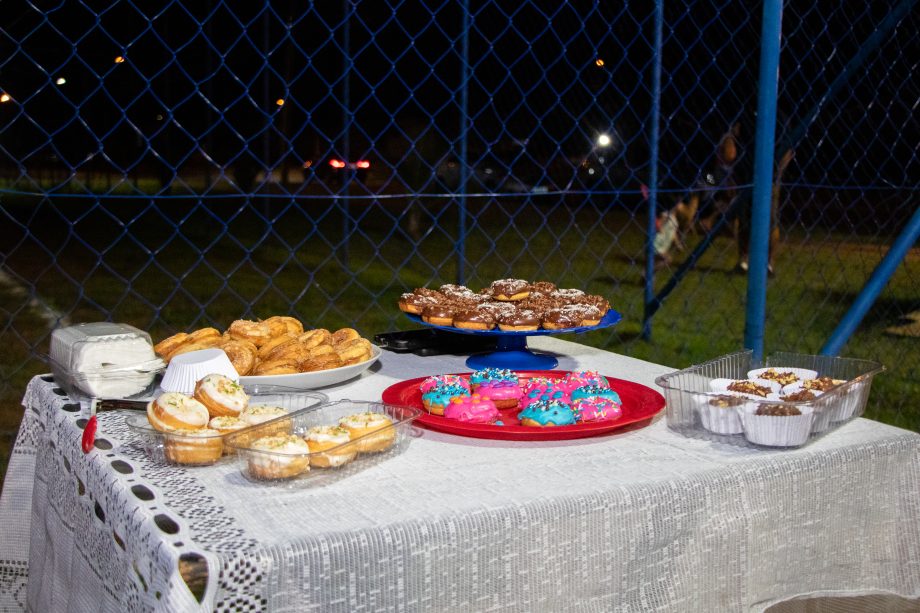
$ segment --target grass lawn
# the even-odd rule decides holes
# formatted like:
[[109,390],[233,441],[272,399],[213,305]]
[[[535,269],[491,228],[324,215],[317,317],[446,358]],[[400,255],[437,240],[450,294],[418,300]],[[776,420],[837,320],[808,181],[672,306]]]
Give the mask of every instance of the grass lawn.
[[[455,247],[459,226],[458,203],[435,200],[415,203],[412,214],[405,200],[350,204],[350,220],[334,202],[274,200],[246,205],[241,198],[219,198],[202,205],[197,199],[169,199],[154,207],[150,200],[111,198],[105,206],[91,207],[85,199],[64,199],[0,201],[10,235],[2,260],[6,273],[34,284],[39,298],[72,323],[110,319],[149,329],[155,338],[206,325],[225,327],[234,319],[290,313],[317,327],[355,326],[366,335],[413,326],[395,307],[399,293],[415,287],[456,281],[459,260]],[[555,195],[531,201],[469,199],[464,264],[465,282],[474,288],[508,276],[547,280],[605,295],[624,318],[615,328],[571,338],[577,341],[681,368],[743,347],[746,277],[733,272],[735,246],[729,237],[718,238],[697,267],[669,297],[654,318],[652,340],[642,340],[645,211],[589,200],[562,202]],[[792,229],[786,233],[776,259],[778,273],[769,283],[765,345],[768,351],[818,352],[886,250],[890,239],[866,240],[815,230]],[[889,368],[874,383],[868,417],[920,431],[920,345],[915,338],[890,336],[883,331],[906,313],[920,309],[920,254],[915,248],[888,285],[842,355],[880,360]],[[47,351],[47,326],[39,310],[9,286],[0,286],[0,306],[5,320],[0,336],[5,349],[0,356],[2,431],[11,436],[21,413],[17,403],[30,376],[48,370],[34,355]],[[410,216],[418,214],[423,235],[415,240],[408,231]],[[668,270],[655,277],[658,288],[667,280]],[[630,373],[609,373],[627,379]]]

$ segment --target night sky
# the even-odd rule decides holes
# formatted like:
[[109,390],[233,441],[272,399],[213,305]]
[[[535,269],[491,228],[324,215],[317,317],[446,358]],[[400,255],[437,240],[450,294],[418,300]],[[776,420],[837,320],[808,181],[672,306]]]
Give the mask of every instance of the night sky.
[[[44,168],[168,174],[239,166],[295,167],[330,154],[369,159],[397,176],[415,155],[433,169],[440,161],[458,156],[462,139],[461,98],[466,82],[469,114],[466,132],[471,165],[496,159],[514,174],[559,183],[553,173],[590,153],[599,133],[611,134],[624,189],[634,189],[647,175],[653,28],[651,3],[472,2],[466,17],[459,2],[320,2],[305,9],[302,3],[170,3],[165,9],[160,1],[59,3],[6,1],[0,54],[0,89],[14,98],[0,106],[0,162],[7,177]],[[714,145],[734,122],[742,124],[742,144],[751,151],[759,58],[760,14],[741,2],[666,2],[661,127],[662,185],[675,189],[691,184],[712,161]],[[920,20],[916,7],[867,59],[841,93],[829,101],[797,147],[797,161],[788,179],[815,184],[917,186],[919,131],[915,111],[920,92],[915,61],[920,55]],[[837,3],[827,1],[785,9],[777,140],[795,128],[897,2]],[[468,23],[468,71],[463,66],[464,25]]]

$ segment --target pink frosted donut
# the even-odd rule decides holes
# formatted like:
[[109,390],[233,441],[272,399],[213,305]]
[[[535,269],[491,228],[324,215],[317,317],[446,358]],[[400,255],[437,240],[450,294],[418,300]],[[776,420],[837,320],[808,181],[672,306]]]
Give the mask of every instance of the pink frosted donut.
[[598,397],[581,398],[573,402],[572,407],[575,412],[576,420],[580,422],[618,419],[622,414],[622,409],[620,404],[608,398]]
[[501,409],[517,407],[522,395],[522,391],[517,382],[506,380],[493,380],[479,384],[476,391],[479,395],[492,401],[496,407]]
[[477,394],[472,394],[471,396],[457,397],[452,399],[444,409],[444,417],[464,422],[477,423],[491,423],[500,418],[500,414],[496,406],[492,401]]
[[436,387],[444,385],[459,385],[469,391],[470,386],[466,379],[458,375],[439,375],[435,376],[427,377],[419,386],[420,391],[424,394]]
[[581,387],[587,386],[610,387],[606,378],[595,371],[574,371],[565,375],[561,382],[564,387],[570,392]]

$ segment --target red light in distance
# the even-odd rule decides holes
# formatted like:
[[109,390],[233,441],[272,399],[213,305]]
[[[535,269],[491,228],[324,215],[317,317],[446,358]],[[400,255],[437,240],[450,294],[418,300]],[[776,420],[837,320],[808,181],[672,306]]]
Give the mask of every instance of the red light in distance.
[[357,168],[362,169],[368,169],[370,166],[370,162],[366,160],[359,160],[356,164]]

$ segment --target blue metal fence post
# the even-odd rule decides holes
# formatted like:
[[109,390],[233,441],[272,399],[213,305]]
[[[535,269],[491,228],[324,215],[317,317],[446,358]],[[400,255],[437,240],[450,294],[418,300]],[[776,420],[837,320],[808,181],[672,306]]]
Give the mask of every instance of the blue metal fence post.
[[463,15],[461,39],[461,74],[460,129],[460,171],[458,211],[459,221],[456,249],[457,253],[457,284],[465,285],[465,251],[467,207],[466,191],[469,178],[468,159],[468,89],[470,72],[469,59],[469,30],[471,23],[469,0],[463,0]]
[[653,72],[652,85],[652,101],[650,115],[650,162],[646,254],[646,265],[642,338],[649,341],[651,337],[651,318],[654,313],[652,305],[655,298],[654,291],[654,259],[655,255],[654,242],[656,231],[658,184],[659,131],[662,32],[663,28],[663,0],[655,0],[654,42],[652,68]]
[[871,307],[886,284],[913,245],[920,239],[920,207],[918,207],[902,232],[896,239],[885,256],[877,266],[849,310],[833,332],[820,352],[823,355],[837,355],[855,331],[866,314]]
[[744,344],[746,348],[752,349],[754,360],[761,361],[764,351],[764,336],[767,282],[767,274],[772,193],[779,60],[781,44],[782,0],[764,0],[758,97],[752,206],[752,215]]
[[342,142],[342,155],[346,165],[343,169],[343,178],[339,191],[340,202],[343,215],[343,232],[342,255],[343,266],[349,270],[349,246],[351,231],[350,202],[348,196],[351,183],[352,174],[349,168],[350,156],[350,128],[352,121],[350,110],[350,74],[352,67],[352,60],[350,50],[350,38],[351,0],[343,0],[343,72],[342,99],[343,119]]

